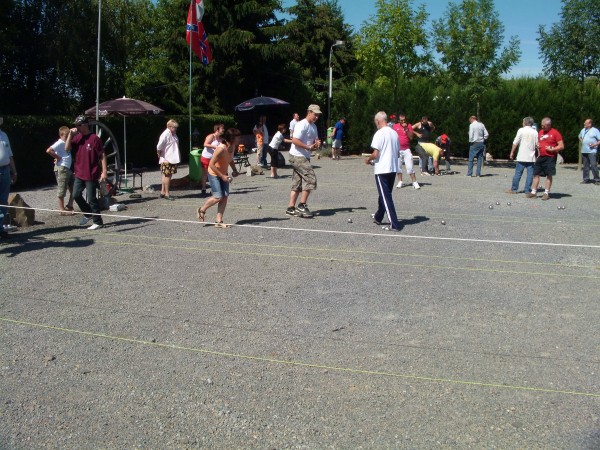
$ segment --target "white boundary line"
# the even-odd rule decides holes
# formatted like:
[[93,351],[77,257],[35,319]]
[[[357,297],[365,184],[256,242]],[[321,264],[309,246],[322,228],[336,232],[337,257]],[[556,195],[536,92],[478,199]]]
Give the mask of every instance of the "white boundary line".
[[[240,225],[232,223],[230,227],[251,228],[315,233],[334,234],[340,234],[362,236],[385,237],[408,239],[414,239],[446,241],[501,244],[558,247],[596,249],[600,249],[600,245],[578,244],[568,244],[541,242],[533,242],[466,238],[423,236],[402,234],[398,232],[376,233],[333,230],[312,229],[289,227],[280,227],[260,225],[254,225],[246,224]],[[119,219],[132,219],[150,221],[176,223],[186,223],[200,225],[210,225],[216,222],[200,222],[197,220],[188,220],[145,217],[126,215],[102,214],[86,213],[89,215],[97,215],[103,217],[111,217]],[[61,213],[59,210],[43,208],[5,206],[9,208]],[[83,214],[82,212],[74,211],[74,215]]]

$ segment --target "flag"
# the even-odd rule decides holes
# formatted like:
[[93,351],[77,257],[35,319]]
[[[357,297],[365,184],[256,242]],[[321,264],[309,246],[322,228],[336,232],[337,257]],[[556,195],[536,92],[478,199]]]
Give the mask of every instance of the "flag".
[[187,18],[186,37],[186,41],[193,51],[200,59],[204,65],[208,65],[212,59],[212,54],[205,30],[201,21],[204,14],[204,7],[203,0],[191,0]]

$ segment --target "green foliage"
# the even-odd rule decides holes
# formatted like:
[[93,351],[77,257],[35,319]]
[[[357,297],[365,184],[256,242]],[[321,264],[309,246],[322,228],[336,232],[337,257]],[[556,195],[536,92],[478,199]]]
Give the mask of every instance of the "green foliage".
[[[553,126],[562,133],[566,148],[562,155],[568,163],[577,161],[578,151],[577,136],[582,127],[583,119],[597,114],[597,105],[600,100],[600,86],[592,81],[586,82],[583,96],[576,80],[565,81],[558,91],[554,82],[541,78],[523,78],[508,80],[500,80],[495,87],[487,90],[482,94],[480,117],[490,133],[487,150],[496,158],[507,159],[515,135],[525,116],[532,116],[539,125],[544,116],[553,118]],[[464,157],[468,156],[468,117],[476,112],[471,97],[459,84],[447,87],[428,77],[416,77],[409,80],[401,80],[396,96],[401,99],[398,103],[392,102],[390,82],[373,84],[363,81],[347,87],[338,94],[338,102],[344,106],[348,120],[346,146],[354,153],[367,152],[374,132],[373,117],[381,109],[389,114],[403,112],[412,124],[418,121],[422,115],[428,116],[436,126],[435,135],[446,133],[452,138],[454,155]]]
[[402,78],[409,78],[422,74],[430,72],[433,66],[432,57],[425,27],[427,16],[424,4],[414,11],[408,0],[376,0],[377,12],[375,16],[365,23],[356,39],[356,56],[360,64],[360,70],[364,78],[368,80],[376,80],[382,77],[389,78],[394,92],[396,92]]
[[560,22],[555,24],[547,32],[544,26],[540,26],[538,40],[543,60],[545,65],[544,72],[552,78],[569,77],[577,78],[581,83],[589,76],[600,77],[600,39],[600,8],[597,0],[563,0]]
[[493,0],[462,0],[458,3],[449,3],[446,14],[440,19],[434,22],[433,27],[436,51],[441,54],[441,62],[452,83],[463,84],[473,99],[477,101],[485,89],[495,85],[499,80],[501,75],[508,72],[512,66],[518,62],[520,56],[519,41],[516,37],[511,37],[508,46],[502,49],[504,27],[497,17]]
[[298,0],[295,5],[285,11],[293,17],[284,27],[285,37],[280,44],[287,57],[286,64],[289,68],[289,78],[285,81],[294,83],[299,89],[287,90],[285,98],[295,105],[300,105],[302,109],[313,102],[324,106],[327,101],[328,77],[328,69],[331,47],[338,39],[343,41],[347,44],[338,47],[331,53],[334,78],[339,84],[343,84],[344,75],[350,73],[354,64],[354,59],[351,52],[352,48],[351,42],[352,38],[350,27],[344,23],[342,13],[337,0]]

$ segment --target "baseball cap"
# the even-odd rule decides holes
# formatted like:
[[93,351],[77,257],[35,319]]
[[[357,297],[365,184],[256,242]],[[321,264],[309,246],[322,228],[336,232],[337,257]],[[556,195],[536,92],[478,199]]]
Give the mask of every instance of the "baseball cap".
[[317,114],[322,114],[322,113],[319,106],[315,104],[312,104],[308,106],[307,110],[310,111],[311,111]]
[[89,120],[88,119],[87,117],[83,115],[80,115],[76,117],[73,122],[73,125],[77,126],[78,125],[85,124],[83,123],[87,124]]

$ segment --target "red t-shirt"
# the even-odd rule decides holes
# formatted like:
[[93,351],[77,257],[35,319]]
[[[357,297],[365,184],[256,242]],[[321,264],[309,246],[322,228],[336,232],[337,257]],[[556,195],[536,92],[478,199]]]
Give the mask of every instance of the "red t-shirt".
[[410,149],[410,140],[407,133],[414,131],[412,129],[412,125],[410,124],[407,125],[407,129],[405,130],[400,123],[395,123],[392,128],[397,132],[400,146],[400,150]]
[[539,146],[539,156],[546,156],[555,157],[557,154],[554,152],[550,153],[546,151],[546,147],[556,147],[559,141],[562,141],[563,139],[560,133],[552,127],[549,131],[540,130],[538,134]]
[[90,133],[84,136],[80,133],[72,138],[71,145],[72,156],[74,161],[73,166],[74,176],[82,180],[91,181],[98,180],[100,177],[101,169],[99,160],[104,152],[103,144],[96,134]]

